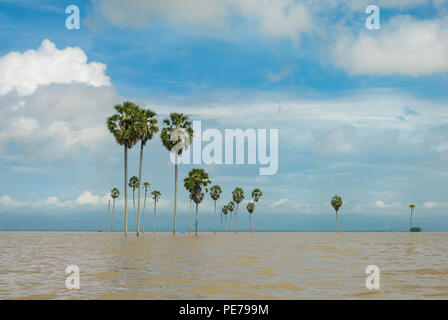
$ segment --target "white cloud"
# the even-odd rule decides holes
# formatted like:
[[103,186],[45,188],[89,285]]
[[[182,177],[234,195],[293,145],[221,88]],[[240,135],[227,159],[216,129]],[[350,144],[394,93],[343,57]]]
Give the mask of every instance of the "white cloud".
[[97,195],[93,195],[90,191],[86,191],[78,197],[75,202],[80,205],[91,204],[91,205],[98,204],[101,200],[105,199]]
[[[24,96],[34,93],[39,86],[46,85],[53,83],[61,83],[66,84],[74,82],[83,83],[97,87],[99,86],[110,85],[109,77],[105,74],[106,68],[105,64],[94,62],[87,63],[87,57],[83,50],[77,47],[68,47],[62,50],[58,50],[52,41],[45,39],[37,50],[29,50],[23,53],[15,52],[11,52],[0,58],[0,97],[14,90],[20,95]],[[19,102],[16,108],[21,106]]]
[[363,31],[357,36],[351,35],[349,30],[336,39],[332,52],[333,59],[335,64],[353,75],[367,74],[374,75],[382,75],[401,74],[415,76],[424,75],[448,71],[448,18],[429,20],[420,20],[407,16],[398,16],[391,19],[387,25],[383,25],[379,31],[374,33]]
[[319,154],[326,155],[326,156],[338,154],[344,154],[356,152],[359,138],[358,137],[354,127],[350,126],[343,126],[327,133],[321,136],[316,139],[313,147],[313,151]]
[[281,199],[277,201],[275,201],[272,205],[272,207],[277,207],[287,203],[288,201],[289,203],[289,199],[285,198]]
[[375,202],[375,205],[380,208],[386,208],[391,206],[387,204],[382,201],[379,200]]
[[440,203],[432,201],[428,202],[427,202],[423,204],[424,207],[429,208],[435,208],[440,207]]

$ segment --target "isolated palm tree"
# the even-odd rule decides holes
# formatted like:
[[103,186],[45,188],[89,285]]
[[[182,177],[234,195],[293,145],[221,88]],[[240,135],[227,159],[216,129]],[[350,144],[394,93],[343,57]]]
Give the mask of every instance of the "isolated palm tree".
[[409,204],[410,214],[410,231],[412,231],[413,225],[413,212],[416,206],[413,204]]
[[[233,212],[235,208],[235,205],[233,201],[230,201],[227,206],[229,212],[231,216],[230,216],[232,219]],[[230,222],[232,225],[232,220]]]
[[108,213],[107,226],[107,230],[110,231],[110,202],[111,202],[109,198],[108,203]]
[[211,197],[214,201],[214,233],[216,233],[216,201],[219,199],[222,192],[222,190],[220,186],[219,185],[215,185],[210,188],[210,195]]
[[252,215],[255,209],[255,206],[253,202],[249,202],[247,205],[247,209],[249,214],[249,232],[252,232],[251,227],[252,223],[251,219],[252,221]]
[[202,188],[204,188],[206,193],[207,191],[208,193],[207,184],[208,186],[211,182],[208,175],[204,169],[192,169],[184,180],[184,183],[189,184],[193,186],[191,192],[192,198],[196,206],[196,213],[195,234],[197,237],[198,233],[198,207],[201,202],[204,199],[205,195]]
[[[263,192],[258,188],[257,188],[253,190],[251,194],[253,200],[254,208],[254,212],[255,210],[255,204],[259,201],[263,194]],[[251,214],[252,226],[252,231],[253,233],[254,223],[254,215]]]
[[118,188],[113,188],[111,191],[111,196],[113,200],[113,205],[111,226],[111,230],[113,233],[114,224],[114,220],[115,202],[118,197],[119,197],[120,193],[120,192]]
[[134,218],[135,222],[137,222],[136,217],[136,213],[135,196],[135,189],[140,188],[139,179],[135,176],[134,176],[130,178],[129,183],[129,187],[131,187],[133,191],[133,198],[134,214]]
[[[136,113],[136,125],[139,131],[140,148],[140,152],[139,175],[138,180],[141,181],[142,179],[143,155],[143,150],[148,141],[152,139],[155,133],[159,131],[157,119],[155,117],[156,113],[151,110],[147,109],[139,109]],[[140,224],[140,206],[141,192],[141,188],[138,188],[138,198],[137,221],[137,236],[139,236]]]
[[156,216],[156,205],[159,200],[161,196],[161,192],[157,190],[155,190],[151,192],[152,197],[153,195],[154,204],[154,208],[153,225],[153,233],[155,234]]
[[336,195],[331,199],[331,204],[334,209],[336,213],[336,233],[338,233],[338,212],[341,207],[342,207],[343,203],[342,198]]
[[174,212],[173,235],[176,236],[176,226],[177,204],[178,182],[178,156],[182,154],[182,152],[188,148],[192,141],[193,135],[192,123],[187,116],[182,113],[171,113],[169,119],[164,119],[163,123],[166,127],[163,128],[161,132],[161,139],[163,144],[168,151],[174,153],[175,157],[175,180],[174,203]]
[[225,230],[227,233],[228,228],[227,227],[228,227],[227,220],[227,215],[229,211],[229,209],[227,205],[224,205],[221,211],[223,215],[224,213],[225,217],[225,224],[226,226]]
[[233,199],[237,205],[236,207],[235,224],[235,232],[238,233],[238,213],[239,203],[243,201],[244,199],[244,192],[242,188],[238,187],[237,186],[233,192],[232,191]]
[[184,179],[184,186],[186,190],[187,190],[189,194],[190,204],[190,209],[189,226],[189,233],[191,233],[192,215],[192,200],[193,202],[192,196],[192,192],[193,186],[191,181],[189,180],[185,181]]
[[147,193],[150,187],[150,183],[148,182],[144,182],[143,184],[143,188],[145,191],[144,201],[144,205],[142,215],[142,220],[143,218],[142,225],[142,233],[144,233],[145,221],[145,213],[147,198]]
[[110,117],[107,118],[107,124],[108,130],[112,133],[115,138],[116,142],[124,147],[124,187],[125,209],[125,237],[127,234],[127,197],[128,169],[128,149],[132,148],[138,141],[139,135],[138,125],[136,127],[135,115],[138,109],[138,106],[131,102],[127,101],[125,102],[114,106],[116,113]]

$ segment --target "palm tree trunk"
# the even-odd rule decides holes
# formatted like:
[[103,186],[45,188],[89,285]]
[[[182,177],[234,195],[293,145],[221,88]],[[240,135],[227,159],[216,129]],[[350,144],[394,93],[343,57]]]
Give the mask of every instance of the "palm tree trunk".
[[410,232],[412,229],[412,225],[413,225],[412,221],[413,215],[413,211],[411,207],[410,225]]
[[114,219],[115,203],[115,199],[113,199],[113,204],[112,217],[111,230],[113,233],[114,225]]
[[189,227],[189,233],[191,233],[192,216],[192,200],[190,197],[190,212]]
[[128,150],[126,145],[125,144],[124,157],[124,163],[125,169],[124,167],[125,172],[124,177],[124,189],[125,207],[125,236],[127,236],[127,194],[127,189],[128,171],[128,164],[127,166],[128,158]]
[[154,198],[154,209],[153,224],[153,234],[155,234],[156,217],[156,202],[157,202]]
[[227,216],[227,215],[225,215],[225,230],[227,233],[228,229]]
[[143,154],[144,145],[143,147],[143,141],[141,141],[140,152],[139,174],[139,181],[138,196],[138,200],[137,219],[137,236],[139,236],[140,224],[140,202],[141,198],[142,180],[142,174]]
[[173,232],[173,236],[177,235],[176,234],[176,222],[177,206],[177,202],[178,184],[178,155],[176,151],[175,160],[175,184],[174,203],[174,221]]
[[216,235],[216,199],[214,202],[214,232]]
[[107,231],[110,231],[110,200],[108,200],[108,211],[107,226]]
[[135,224],[137,222],[136,217],[136,213],[135,198],[135,188],[133,188],[133,199],[134,215],[134,220]]
[[235,232],[238,233],[238,210],[239,204],[237,204],[236,212],[235,223]]
[[196,237],[198,234],[198,205],[196,202],[196,227],[195,225],[196,233]]
[[249,234],[251,231],[251,215],[249,212]]
[[252,234],[254,231],[254,216],[252,216]]
[[144,234],[145,220],[144,222],[145,218],[145,212],[146,206],[147,196],[147,192],[145,189],[144,205],[142,215],[142,234]]
[[336,233],[338,233],[338,214],[336,210]]

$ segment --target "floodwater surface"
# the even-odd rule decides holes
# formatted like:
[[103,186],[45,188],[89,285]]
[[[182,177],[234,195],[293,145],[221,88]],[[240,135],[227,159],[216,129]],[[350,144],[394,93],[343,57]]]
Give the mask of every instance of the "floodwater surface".
[[[119,233],[65,232],[0,232],[0,299],[448,299],[448,233],[238,233],[202,233],[197,237],[187,234],[179,234],[174,238],[171,233],[146,233],[140,237],[130,234],[127,238]],[[80,290],[68,290],[65,285],[66,277],[65,270],[68,265],[77,265],[80,270]],[[370,265],[376,265],[380,270],[380,290],[370,290],[366,288],[366,268]]]

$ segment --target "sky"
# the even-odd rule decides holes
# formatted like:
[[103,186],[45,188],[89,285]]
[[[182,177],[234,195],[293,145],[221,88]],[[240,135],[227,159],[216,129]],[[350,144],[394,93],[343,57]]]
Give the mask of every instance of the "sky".
[[[202,130],[211,129],[278,129],[278,171],[273,175],[259,175],[259,164],[227,165],[181,165],[180,182],[192,168],[201,167],[208,172],[213,183],[221,185],[224,191],[217,208],[231,200],[231,191],[238,185],[246,191],[243,213],[251,191],[257,187],[263,190],[262,200],[256,207],[260,225],[266,230],[285,230],[297,225],[297,230],[316,230],[315,221],[330,225],[335,221],[329,198],[338,193],[345,201],[340,213],[360,222],[347,228],[371,230],[380,228],[399,230],[408,228],[409,202],[416,205],[415,217],[432,230],[447,231],[448,121],[448,0],[314,1],[274,0],[165,0],[96,0],[90,1],[0,0],[0,230],[39,228],[50,221],[59,221],[52,228],[69,229],[83,216],[79,229],[89,227],[102,228],[110,190],[114,187],[123,188],[123,149],[117,145],[105,125],[106,118],[112,114],[114,105],[129,100],[157,112],[160,122],[171,112],[183,112],[193,120],[201,121]],[[168,219],[173,211],[174,169],[158,135],[145,148],[143,174],[144,180],[163,193],[158,210]],[[376,4],[380,10],[380,30],[366,29],[366,6]],[[68,30],[66,7],[74,4],[80,8],[80,29]],[[130,151],[129,175],[138,175],[138,147]],[[188,198],[181,182],[179,216],[188,216]],[[208,195],[199,209],[206,218],[214,205]],[[117,220],[123,220],[122,195],[117,204]]]

